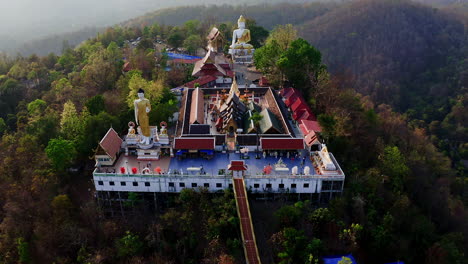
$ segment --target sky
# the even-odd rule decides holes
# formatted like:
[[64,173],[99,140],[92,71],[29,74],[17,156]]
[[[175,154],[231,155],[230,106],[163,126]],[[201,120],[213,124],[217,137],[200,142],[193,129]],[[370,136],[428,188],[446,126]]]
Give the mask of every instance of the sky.
[[132,17],[137,16],[156,9],[168,6],[168,1],[146,0],[0,0],[0,35],[19,36],[26,34],[32,34],[38,36],[77,30],[85,26],[96,26],[100,27],[114,24]]

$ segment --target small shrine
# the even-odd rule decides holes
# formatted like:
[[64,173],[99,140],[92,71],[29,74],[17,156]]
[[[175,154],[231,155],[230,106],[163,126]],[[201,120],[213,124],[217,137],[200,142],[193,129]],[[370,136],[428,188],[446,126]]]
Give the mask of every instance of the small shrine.
[[138,99],[134,100],[135,112],[135,118],[136,124],[132,121],[128,123],[128,132],[125,138],[125,156],[129,156],[136,155],[138,160],[146,160],[148,161],[160,159],[162,149],[170,149],[169,138],[167,130],[167,123],[163,121],[160,124],[160,129],[156,126],[150,126],[148,114],[151,110],[151,105],[148,99],[144,98],[144,92],[141,88],[138,92]]

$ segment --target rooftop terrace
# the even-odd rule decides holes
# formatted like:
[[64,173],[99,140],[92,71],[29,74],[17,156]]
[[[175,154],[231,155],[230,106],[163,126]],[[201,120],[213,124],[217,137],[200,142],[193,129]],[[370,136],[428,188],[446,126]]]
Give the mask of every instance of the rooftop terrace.
[[[279,156],[261,156],[260,159],[255,159],[255,153],[242,154],[240,153],[217,153],[209,160],[200,157],[174,158],[164,157],[157,161],[138,161],[136,156],[126,156],[122,155],[113,166],[98,168],[95,172],[96,175],[103,176],[123,176],[160,177],[161,175],[180,176],[188,176],[203,175],[212,177],[223,176],[228,173],[227,168],[231,160],[243,160],[248,168],[243,177],[250,178],[276,178],[302,177],[325,178],[340,178],[345,176],[332,154],[330,154],[331,158],[337,169],[333,174],[326,175],[322,175],[316,164],[310,156]],[[307,166],[311,169],[308,175],[304,175],[304,170]],[[297,166],[297,173],[294,175],[292,171],[294,166]],[[148,166],[149,168],[145,173],[140,173]],[[136,168],[136,173],[132,173],[132,168]],[[265,168],[270,166],[270,168],[265,171]],[[122,166],[126,171],[121,171]],[[243,158],[248,156],[248,159]]]

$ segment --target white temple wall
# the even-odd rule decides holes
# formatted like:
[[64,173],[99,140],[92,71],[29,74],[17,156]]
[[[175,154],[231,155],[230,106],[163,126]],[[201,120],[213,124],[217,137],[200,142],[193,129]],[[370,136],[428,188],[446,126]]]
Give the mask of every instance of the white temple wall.
[[[229,187],[232,182],[231,177],[185,176],[138,177],[127,176],[123,177],[115,176],[94,176],[95,187],[97,191],[143,192],[179,192],[185,188],[192,188],[205,187],[212,192],[221,191]],[[297,178],[247,178],[245,180],[245,186],[253,192],[279,192],[302,193],[320,193],[322,190],[322,181],[331,179]],[[341,184],[344,178],[335,182]],[[125,185],[121,185],[123,181]]]

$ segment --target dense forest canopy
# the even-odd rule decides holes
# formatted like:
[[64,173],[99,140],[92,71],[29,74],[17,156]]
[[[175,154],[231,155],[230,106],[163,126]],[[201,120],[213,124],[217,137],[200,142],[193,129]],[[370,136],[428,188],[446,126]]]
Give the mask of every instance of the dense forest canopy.
[[[468,116],[466,17],[463,10],[436,9],[408,1],[365,1],[340,4],[263,5],[247,14],[249,29],[263,34],[254,37],[257,44],[256,63],[272,81],[276,90],[286,82],[303,91],[323,128],[322,138],[337,158],[347,175],[344,196],[334,199],[325,209],[309,201],[291,201],[288,196],[282,197],[273,210],[263,201],[255,208],[254,225],[269,225],[269,231],[256,236],[264,242],[259,250],[268,263],[317,263],[320,256],[352,252],[361,263],[383,263],[401,260],[407,263],[467,263],[468,237],[468,182],[466,165],[468,158]],[[90,159],[100,139],[110,127],[123,134],[134,112],[128,103],[139,88],[144,88],[152,100],[151,124],[166,121],[177,110],[176,98],[169,90],[192,79],[190,66],[165,71],[168,61],[164,49],[153,45],[157,38],[171,47],[179,46],[192,51],[204,47],[206,33],[216,24],[227,39],[231,35],[235,19],[246,7],[219,6],[184,8],[167,10],[168,14],[158,12],[106,29],[78,46],[63,45],[61,55],[0,56],[0,263],[243,263],[242,247],[232,191],[213,195],[202,189],[184,191],[179,197],[167,197],[167,204],[157,212],[148,211],[138,194],[130,193],[125,199],[124,208],[131,213],[120,217],[108,217],[92,196],[91,170],[93,163]],[[176,16],[179,23],[175,26],[163,21]],[[123,73],[124,58],[132,70]],[[128,41],[142,38],[138,45],[130,46]],[[216,17],[209,15],[222,10]]]

